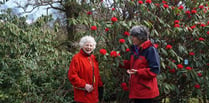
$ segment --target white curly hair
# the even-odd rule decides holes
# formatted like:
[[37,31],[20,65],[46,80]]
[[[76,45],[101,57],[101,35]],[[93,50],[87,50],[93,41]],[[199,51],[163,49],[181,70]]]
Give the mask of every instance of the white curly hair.
[[87,43],[88,42],[93,43],[93,49],[97,48],[96,47],[96,42],[94,38],[95,37],[89,36],[85,36],[81,38],[79,43],[80,49],[81,47],[82,49],[86,42]]

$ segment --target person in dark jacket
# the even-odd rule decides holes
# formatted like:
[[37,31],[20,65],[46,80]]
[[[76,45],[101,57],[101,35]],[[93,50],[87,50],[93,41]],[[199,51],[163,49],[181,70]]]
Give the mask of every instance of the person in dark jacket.
[[80,103],[97,103],[99,102],[98,87],[102,87],[103,85],[99,72],[99,67],[95,57],[92,53],[96,46],[96,44],[95,39],[91,36],[85,36],[83,37],[82,37],[79,43],[79,44],[81,48],[79,53],[75,54],[71,61],[68,73],[68,78],[72,85],[73,85],[74,91],[74,98],[75,102]]
[[131,28],[130,33],[132,37],[132,42],[133,44],[130,49],[131,51],[131,56],[129,61],[124,62],[124,66],[127,70],[128,68],[127,72],[130,76],[129,83],[129,90],[130,88],[129,94],[129,98],[136,103],[153,103],[154,98],[158,96],[159,96],[159,91],[158,87],[157,80],[156,76],[160,73],[160,58],[157,50],[153,45],[149,39],[149,33],[148,29],[144,26],[140,25],[141,26],[135,26]]

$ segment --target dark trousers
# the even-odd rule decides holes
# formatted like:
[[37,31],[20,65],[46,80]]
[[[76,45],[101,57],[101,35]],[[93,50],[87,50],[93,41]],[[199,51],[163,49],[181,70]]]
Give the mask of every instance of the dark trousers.
[[133,103],[156,103],[152,101],[154,100],[152,99],[133,99]]

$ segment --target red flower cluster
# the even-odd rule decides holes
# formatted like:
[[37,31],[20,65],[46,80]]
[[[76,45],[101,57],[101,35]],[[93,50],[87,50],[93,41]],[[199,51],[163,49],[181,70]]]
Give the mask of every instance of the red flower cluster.
[[175,20],[174,23],[175,24],[179,24],[179,20]]
[[198,88],[199,90],[200,86],[199,84],[195,84],[194,86],[197,90]]
[[189,67],[184,68],[187,70],[191,70],[192,68],[188,66]]
[[193,14],[196,14],[198,12],[195,10],[191,10],[192,15]]
[[196,74],[200,77],[202,77],[202,73],[198,73]]
[[166,49],[172,49],[172,46],[168,44],[166,47]]
[[92,13],[93,12],[89,11],[88,10],[87,15],[92,15]]
[[126,52],[129,52],[131,50],[128,48],[127,47]]
[[120,84],[122,85],[121,86],[124,91],[128,91],[128,87],[126,83],[124,82]]
[[112,57],[116,57],[120,55],[121,54],[119,54],[115,51],[111,51],[110,56]]
[[124,35],[129,36],[130,34],[130,33],[126,31],[125,30]]
[[174,27],[180,27],[180,25],[178,24],[174,24]]
[[171,73],[175,73],[175,71],[176,73],[175,68],[171,69],[169,69],[170,74]]
[[163,0],[162,3],[165,4],[168,2]]
[[200,5],[199,8],[202,9],[204,8],[204,5]]
[[146,0],[145,2],[149,4],[153,3],[152,2],[151,0]]
[[204,41],[205,39],[201,37],[200,36],[199,41]]
[[178,8],[179,10],[183,10],[184,8],[181,4]]
[[117,22],[119,20],[115,17],[112,17],[111,20],[113,22]]
[[177,68],[182,69],[184,66],[182,64],[178,64],[177,67]]
[[143,1],[141,0],[138,1],[139,4],[143,4]]
[[109,30],[109,28],[105,28],[105,32],[108,32]]
[[91,30],[93,31],[96,31],[97,29],[97,27],[95,26],[91,26]]
[[190,57],[191,56],[195,55],[195,53],[193,52],[189,52]]
[[159,46],[159,44],[156,44],[156,43],[152,45],[156,48],[160,47]]
[[107,52],[105,49],[100,49],[100,54],[105,55]]
[[114,9],[116,8],[112,8],[112,11],[116,10]]
[[175,20],[174,23],[174,27],[180,27],[179,22],[179,20]]
[[125,39],[121,39],[118,41],[122,44],[125,43]]
[[170,7],[166,4],[162,5],[165,7],[163,8],[168,8]]

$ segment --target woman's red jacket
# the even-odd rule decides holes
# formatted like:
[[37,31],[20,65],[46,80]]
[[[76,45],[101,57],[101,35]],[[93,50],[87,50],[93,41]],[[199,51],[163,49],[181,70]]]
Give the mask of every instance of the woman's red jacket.
[[[96,60],[94,55],[88,55],[81,49],[79,53],[75,54],[71,61],[68,73],[68,78],[72,85],[73,85],[74,91],[74,100],[77,102],[93,103],[97,103],[99,101],[98,94],[98,87],[101,87],[103,84],[100,77],[98,63]],[[93,91],[89,93],[84,89],[85,85],[85,84],[89,84],[93,85],[94,90]],[[94,74],[93,72],[94,70]]]

